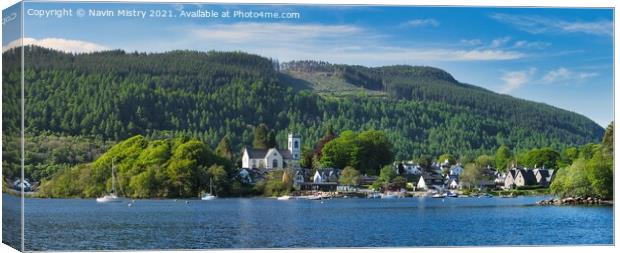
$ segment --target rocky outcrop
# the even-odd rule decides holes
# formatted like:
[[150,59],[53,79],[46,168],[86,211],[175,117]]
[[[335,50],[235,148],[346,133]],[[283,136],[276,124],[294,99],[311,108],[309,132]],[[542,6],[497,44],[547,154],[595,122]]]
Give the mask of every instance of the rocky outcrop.
[[613,205],[613,201],[611,200],[604,200],[597,198],[589,197],[585,198],[581,197],[568,197],[564,198],[542,200],[536,203],[539,205]]

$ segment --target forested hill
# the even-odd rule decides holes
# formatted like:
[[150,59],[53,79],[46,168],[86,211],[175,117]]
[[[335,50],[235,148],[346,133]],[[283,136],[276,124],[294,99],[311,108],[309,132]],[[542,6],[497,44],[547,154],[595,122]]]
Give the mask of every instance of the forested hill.
[[[475,86],[460,83],[444,71],[429,67],[393,66],[376,68],[309,62],[278,63],[270,59],[240,52],[210,52],[178,51],[151,54],[116,51],[73,55],[36,47],[26,47],[26,122],[28,133],[35,135],[44,131],[62,134],[92,136],[116,141],[140,134],[150,137],[185,135],[196,137],[213,146],[225,135],[229,135],[234,148],[239,151],[243,145],[251,145],[253,127],[263,122],[276,131],[278,142],[284,145],[288,131],[300,132],[305,146],[313,145],[331,125],[336,131],[376,129],[384,130],[393,144],[397,159],[408,159],[421,154],[435,155],[445,153],[466,155],[491,152],[501,144],[520,150],[546,146],[561,147],[600,141],[604,129],[584,116],[546,105],[494,93]],[[4,68],[5,81],[17,82],[16,69]],[[19,51],[11,50],[3,53],[3,58],[17,57]],[[18,93],[3,85],[5,97]],[[5,107],[4,116],[15,114],[10,107]]]

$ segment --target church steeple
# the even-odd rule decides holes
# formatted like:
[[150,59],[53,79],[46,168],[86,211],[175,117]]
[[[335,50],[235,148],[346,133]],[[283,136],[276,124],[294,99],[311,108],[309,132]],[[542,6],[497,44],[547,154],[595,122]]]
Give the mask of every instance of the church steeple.
[[293,159],[294,160],[299,160],[301,156],[301,136],[298,134],[293,133],[289,133],[288,138],[288,149],[290,152]]

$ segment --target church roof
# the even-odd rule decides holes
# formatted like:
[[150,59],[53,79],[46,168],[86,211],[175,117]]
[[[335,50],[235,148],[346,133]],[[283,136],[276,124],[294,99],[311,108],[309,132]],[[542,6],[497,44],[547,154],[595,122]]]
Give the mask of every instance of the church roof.
[[[265,157],[271,149],[260,149],[245,147],[246,150],[250,159],[264,159]],[[284,159],[292,159],[292,155],[290,151],[285,149],[286,150],[276,149]]]

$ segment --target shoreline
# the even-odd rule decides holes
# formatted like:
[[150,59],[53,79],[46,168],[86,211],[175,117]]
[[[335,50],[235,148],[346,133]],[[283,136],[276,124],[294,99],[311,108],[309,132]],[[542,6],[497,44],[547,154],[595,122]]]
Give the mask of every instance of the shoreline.
[[[277,199],[281,197],[287,196],[291,199],[312,199],[309,197],[316,197],[316,200],[323,199],[357,199],[374,198],[365,193],[332,193],[326,192],[322,194],[293,194],[277,196],[235,196],[217,197],[221,199],[235,199],[239,198],[252,199]],[[36,192],[25,192],[25,198],[34,199],[71,199],[82,200],[95,199],[96,197],[89,198],[75,197],[43,197],[37,196]],[[408,192],[404,193],[399,193],[397,198],[433,198],[432,194],[425,192]],[[177,198],[136,198],[124,197],[128,200],[173,200],[171,201],[180,200],[201,200],[201,197]],[[528,195],[515,195],[511,196],[505,195],[490,195],[494,198],[506,198],[546,196],[548,197],[553,195],[546,194]],[[457,197],[444,197],[447,198],[489,198],[482,195],[484,194],[476,195],[462,195],[462,194]],[[2,192],[4,194],[15,197],[21,197],[19,192],[12,190]],[[381,197],[373,197],[379,199]]]
[[536,204],[540,206],[558,206],[567,205],[596,206],[614,206],[614,200],[605,200],[597,198],[589,197],[585,198],[581,197],[566,197],[564,198],[550,198],[552,199],[538,201]]

